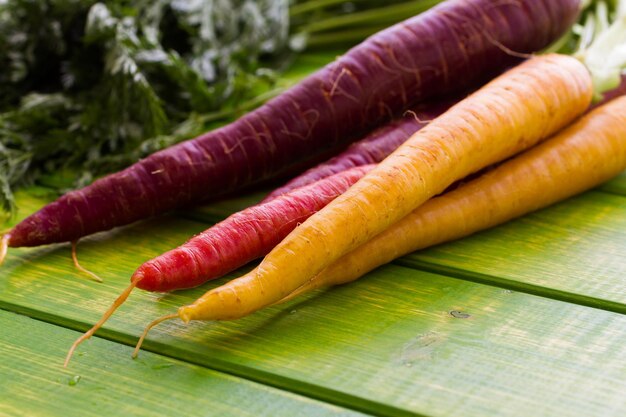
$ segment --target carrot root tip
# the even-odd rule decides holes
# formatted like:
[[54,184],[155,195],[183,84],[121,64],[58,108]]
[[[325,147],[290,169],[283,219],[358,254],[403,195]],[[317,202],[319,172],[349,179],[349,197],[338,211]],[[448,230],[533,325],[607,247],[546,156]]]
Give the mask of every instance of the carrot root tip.
[[2,265],[6,257],[8,250],[8,246],[10,238],[10,234],[6,233],[1,239],[0,242],[0,265]]
[[180,307],[178,311],[178,316],[187,326],[191,320],[192,319],[190,315],[185,307]]
[[149,323],[144,330],[138,341],[132,354],[132,359],[136,359],[143,343],[147,335],[150,330],[161,322],[179,317],[180,316],[176,313],[172,314],[169,314],[158,318]]
[[76,348],[84,341],[90,338],[97,330],[101,328],[110,317],[127,299],[134,288],[135,288],[141,277],[132,278],[130,285],[125,289],[121,293],[112,304],[104,313],[98,322],[97,322],[86,332],[75,341],[68,352],[64,364],[66,368]]
[[79,271],[88,276],[93,280],[97,282],[101,283],[104,281],[99,276],[83,267],[78,261],[77,254],[77,241],[73,241],[72,244],[72,258],[74,265]]

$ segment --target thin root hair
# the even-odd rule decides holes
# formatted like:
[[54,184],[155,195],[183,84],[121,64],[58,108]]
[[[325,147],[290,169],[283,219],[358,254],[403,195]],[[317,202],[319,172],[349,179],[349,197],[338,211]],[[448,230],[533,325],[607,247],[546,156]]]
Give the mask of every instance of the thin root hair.
[[147,325],[139,339],[135,348],[132,354],[132,358],[135,359],[138,355],[140,349],[149,331],[155,326],[161,323],[161,322],[179,317],[178,313],[172,313],[174,314],[169,314],[158,318],[154,320]]
[[79,262],[77,256],[77,240],[71,242],[72,247],[71,249],[71,253],[74,266],[81,272],[89,277],[93,280],[102,284],[103,280],[99,276],[83,267]]
[[8,243],[10,238],[10,234],[8,233],[3,235],[0,241],[0,265],[2,265],[6,257],[8,249]]
[[96,331],[102,327],[102,326],[119,307],[126,301],[130,294],[142,277],[139,277],[132,280],[129,286],[124,290],[122,292],[112,304],[105,312],[99,321],[95,323],[92,327],[75,341],[68,352],[64,364],[66,368],[76,348],[83,342],[90,338]]
[[427,124],[433,121],[435,119],[421,119],[415,111],[411,110],[406,110],[403,114],[403,116],[411,115],[417,122],[423,124]]
[[509,48],[500,42],[496,39],[484,28],[479,28],[488,41],[498,48],[507,55],[519,58],[525,59],[529,59],[536,55],[530,53],[526,53],[515,51]]

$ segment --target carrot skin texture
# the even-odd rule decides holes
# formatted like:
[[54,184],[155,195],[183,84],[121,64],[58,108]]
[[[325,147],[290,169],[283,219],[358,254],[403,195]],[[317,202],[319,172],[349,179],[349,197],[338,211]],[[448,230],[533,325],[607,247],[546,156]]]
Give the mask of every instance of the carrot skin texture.
[[137,282],[137,287],[151,291],[167,291],[195,287],[211,279],[217,278],[265,255],[296,227],[339,195],[345,191],[375,166],[369,165],[350,169],[278,197],[269,202],[253,206],[232,215],[228,218],[194,237],[184,244],[149,261],[140,266],[130,280]]
[[598,108],[544,143],[503,164],[479,178],[451,192],[430,200],[390,228],[328,267],[300,289],[302,293],[312,289],[351,282],[368,272],[399,257],[420,249],[461,238],[543,208],[587,190],[608,180],[626,169],[626,97],[622,97]]
[[217,196],[279,175],[294,163],[355,138],[416,102],[461,89],[519,60],[506,52],[506,48],[518,52],[531,52],[541,49],[560,36],[576,20],[580,0],[449,0],[420,15],[378,33],[285,93],[229,125],[155,154],[122,171],[103,178],[83,189],[68,193],[17,225],[10,235],[9,246],[31,246],[68,241]]
[[533,58],[497,78],[416,133],[397,150],[347,191],[302,224],[273,249],[253,271],[205,294],[194,303],[179,309],[179,315],[183,321],[233,319],[241,317],[283,298],[341,257],[385,230],[455,181],[528,148],[563,128],[588,108],[592,97],[591,77],[584,65],[570,56],[546,55]]
[[[450,192],[445,192],[444,196],[431,199],[400,221],[368,242],[344,256],[278,302],[283,303],[313,290],[352,282],[374,269],[408,253],[464,237],[534,211],[529,201],[540,205],[535,209],[540,209],[595,186],[626,169],[626,155],[622,158],[625,148],[619,149],[606,147],[608,139],[606,132],[600,131],[598,145],[593,144],[596,132],[588,121],[577,121],[580,131],[571,127],[567,134],[560,133],[548,141],[504,164],[472,175],[470,180],[463,179],[461,184],[452,184]],[[576,167],[574,178],[570,178],[567,164],[556,160],[555,151],[567,157],[568,153],[590,155],[598,151],[597,157],[614,162],[608,165]],[[521,189],[519,198],[525,200],[518,208],[521,212],[514,212],[511,207],[490,207],[486,201],[499,203],[500,198],[505,198],[508,194],[507,189]],[[592,105],[586,113],[626,94],[626,74],[618,87],[604,94],[601,101]],[[550,165],[561,163],[551,173],[553,178],[537,175],[534,167],[540,164],[541,159],[547,159]],[[542,201],[537,201],[535,196],[526,195],[534,188],[540,189],[546,198]],[[471,217],[471,211],[491,214],[493,217]],[[624,111],[624,104],[602,110],[604,111]],[[574,181],[566,188],[560,187],[555,191],[554,186],[566,181]],[[496,196],[491,200],[482,200],[483,196],[491,193]],[[461,230],[457,229],[459,224],[465,227]],[[587,147],[595,148],[587,152]],[[626,139],[626,132],[621,133]]]
[[350,145],[346,150],[326,161],[311,168],[270,193],[264,198],[263,202],[269,201],[279,196],[301,187],[351,168],[380,162],[395,150],[414,133],[423,127],[431,120],[437,117],[445,111],[453,104],[452,99],[426,106],[421,105],[407,112],[402,116],[376,129],[360,140]]

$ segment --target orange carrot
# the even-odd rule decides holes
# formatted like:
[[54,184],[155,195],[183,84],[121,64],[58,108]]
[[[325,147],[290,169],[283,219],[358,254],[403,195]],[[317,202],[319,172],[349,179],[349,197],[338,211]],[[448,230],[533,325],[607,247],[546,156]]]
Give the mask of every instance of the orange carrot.
[[430,200],[399,222],[370,241],[346,255],[281,301],[289,299],[314,289],[351,282],[377,267],[411,252],[441,243],[457,239],[500,224],[528,213],[548,206],[596,186],[622,172],[626,167],[626,97],[621,97],[596,109],[546,142],[501,165],[493,170],[453,191]]

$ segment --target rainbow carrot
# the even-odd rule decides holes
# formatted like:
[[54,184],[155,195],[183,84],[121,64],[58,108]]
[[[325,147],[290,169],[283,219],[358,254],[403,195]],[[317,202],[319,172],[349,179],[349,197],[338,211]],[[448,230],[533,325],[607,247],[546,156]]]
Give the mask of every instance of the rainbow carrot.
[[464,88],[519,61],[520,54],[539,50],[558,38],[576,19],[580,6],[580,0],[449,0],[422,14],[376,34],[300,84],[229,125],[155,154],[118,173],[102,178],[86,188],[68,193],[18,224],[3,241],[10,247],[31,246],[75,240],[83,236],[129,223],[192,203],[206,200],[279,175],[296,163],[356,138],[417,102]]
[[74,343],[68,354],[66,364],[78,345],[92,336],[128,298],[135,287],[153,291],[167,291],[198,286],[206,281],[220,277],[266,254],[273,248],[290,232],[309,217],[345,191],[375,166],[369,165],[350,169],[278,197],[266,203],[262,203],[234,214],[223,221],[194,237],[184,244],[141,265],[132,276],[130,285],[121,293],[97,323]]
[[447,110],[455,102],[452,100],[446,100],[441,102],[418,106],[411,110],[406,111],[402,117],[376,129],[359,141],[354,143],[341,153],[330,159],[306,171],[270,193],[264,198],[263,202],[269,201],[276,197],[353,167],[377,163],[383,160],[403,143],[414,133]]
[[289,295],[283,302],[314,289],[351,282],[381,265],[414,251],[467,236],[561,201],[603,183],[626,169],[626,97],[622,97],[596,109],[546,142],[535,147],[455,190],[430,200],[396,224],[357,249],[347,254]]
[[186,322],[193,320],[226,320],[239,318],[284,298],[341,257],[385,230],[455,181],[530,147],[561,129],[586,110],[593,94],[591,77],[585,66],[572,57],[551,54],[531,59],[494,80],[419,131],[389,157],[347,191],[298,227],[267,255],[257,268],[245,275],[208,292],[191,305],[180,307],[176,313],[155,320],[148,328],[164,320],[177,317]]

